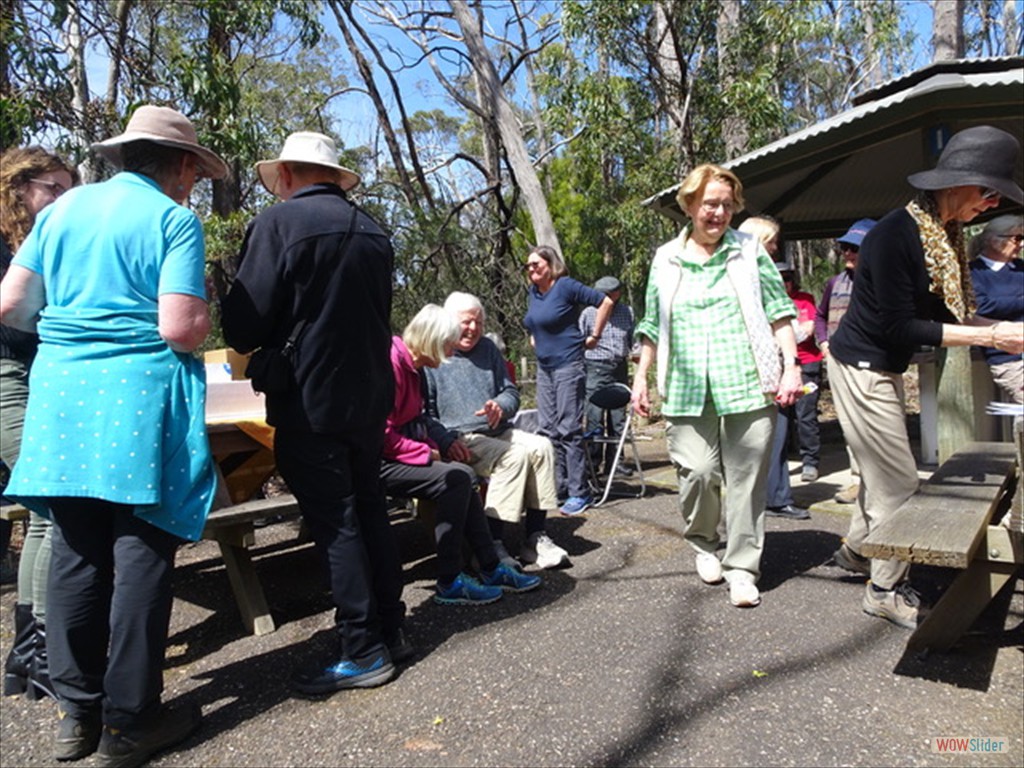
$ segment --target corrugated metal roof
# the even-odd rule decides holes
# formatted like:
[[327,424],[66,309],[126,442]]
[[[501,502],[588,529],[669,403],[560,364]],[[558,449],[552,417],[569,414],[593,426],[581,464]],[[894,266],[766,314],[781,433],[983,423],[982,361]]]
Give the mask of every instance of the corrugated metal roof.
[[[986,60],[983,68],[976,62],[958,62],[944,62],[925,78],[916,72],[902,79],[912,85],[893,92],[891,83],[874,90],[875,95],[888,93],[726,163],[743,181],[747,213],[766,213],[778,218],[788,239],[831,237],[841,234],[852,221],[866,216],[877,217],[906,202],[913,190],[905,181],[908,174],[933,166],[946,137],[957,131],[975,124],[993,124],[1019,137],[1024,136],[1024,59],[1017,57],[999,60]],[[674,200],[678,184],[642,202],[676,221],[685,219]],[[1015,173],[1019,184],[1024,176],[1024,157],[1019,157]]]

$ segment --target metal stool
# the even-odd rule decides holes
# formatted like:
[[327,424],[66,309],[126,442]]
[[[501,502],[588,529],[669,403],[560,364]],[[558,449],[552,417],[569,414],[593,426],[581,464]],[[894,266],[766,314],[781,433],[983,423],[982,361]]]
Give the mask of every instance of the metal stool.
[[595,495],[602,489],[590,451],[592,445],[604,446],[615,445],[614,457],[607,471],[607,477],[600,500],[594,502],[591,506],[596,507],[605,503],[612,494],[612,485],[627,441],[631,447],[636,476],[640,482],[639,493],[631,493],[617,492],[613,495],[620,497],[639,498],[645,494],[646,486],[635,438],[632,428],[632,408],[627,407],[631,401],[631,389],[622,383],[614,383],[603,387],[595,391],[589,399],[592,404],[606,412],[626,407],[626,416],[620,436],[605,436],[601,426],[589,431],[583,435],[588,469],[592,488]]

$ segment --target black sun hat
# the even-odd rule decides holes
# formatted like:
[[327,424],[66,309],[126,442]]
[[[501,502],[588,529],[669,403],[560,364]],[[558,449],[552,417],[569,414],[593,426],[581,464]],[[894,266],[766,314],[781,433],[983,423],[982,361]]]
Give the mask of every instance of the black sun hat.
[[906,180],[914,187],[923,190],[937,190],[959,186],[976,185],[996,190],[1003,196],[1019,204],[1024,202],[1024,190],[1012,179],[1020,150],[1020,143],[1011,134],[991,126],[983,125],[965,129],[953,135],[943,150],[935,168],[909,175]]

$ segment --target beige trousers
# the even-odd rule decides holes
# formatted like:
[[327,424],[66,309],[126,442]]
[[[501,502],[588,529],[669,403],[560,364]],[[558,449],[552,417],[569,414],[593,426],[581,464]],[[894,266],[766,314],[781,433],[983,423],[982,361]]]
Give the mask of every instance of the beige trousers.
[[525,509],[553,510],[558,507],[554,478],[555,458],[554,449],[549,439],[543,436],[515,429],[509,429],[496,437],[471,433],[463,434],[462,438],[472,454],[470,465],[479,476],[489,478],[486,497],[485,510],[488,516],[509,522],[519,522]]
[[[836,407],[845,439],[859,466],[861,482],[861,492],[851,516],[847,545],[857,554],[870,532],[887,519],[916,492],[919,485],[916,462],[912,454],[907,429],[902,375],[848,366],[830,357],[828,361],[828,371]],[[871,580],[878,588],[891,589],[907,577],[909,562],[873,559],[871,563]]]
[[668,450],[677,472],[680,508],[685,522],[685,538],[697,552],[715,552],[719,542],[718,526],[724,510],[726,529],[726,546],[722,561],[726,580],[738,572],[746,572],[758,579],[764,540],[764,518],[767,489],[767,476],[777,410],[774,405],[748,413],[719,416],[709,401],[700,417],[669,417],[667,426]]

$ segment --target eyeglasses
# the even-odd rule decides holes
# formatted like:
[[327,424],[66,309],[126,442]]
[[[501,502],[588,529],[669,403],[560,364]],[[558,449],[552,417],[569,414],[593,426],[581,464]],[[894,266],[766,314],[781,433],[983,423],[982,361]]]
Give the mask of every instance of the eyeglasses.
[[40,179],[29,179],[28,182],[34,184],[42,186],[46,188],[55,199],[67,191],[67,188],[55,181],[48,181]]
[[997,190],[992,188],[978,187],[981,189],[982,199],[985,200],[990,200],[998,198],[1001,193]]
[[707,200],[701,202],[700,205],[701,209],[706,213],[715,213],[720,207],[725,213],[729,214],[733,213],[735,209],[735,203],[732,201],[717,201]]
[[1013,235],[1001,235],[1001,238],[1010,240],[1019,246],[1024,244],[1024,235],[1020,234]]
[[536,271],[546,264],[546,262],[540,261],[534,262],[528,262],[523,266],[527,272],[531,272]]

